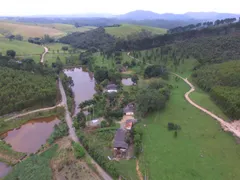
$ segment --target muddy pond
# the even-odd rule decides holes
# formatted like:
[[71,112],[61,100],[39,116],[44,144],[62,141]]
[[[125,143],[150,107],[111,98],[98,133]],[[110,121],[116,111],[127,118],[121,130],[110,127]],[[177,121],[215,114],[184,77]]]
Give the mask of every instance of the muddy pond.
[[133,84],[132,80],[130,79],[132,78],[125,78],[123,79],[122,80],[122,84],[126,86],[132,86]]
[[29,121],[20,127],[20,128],[9,131],[3,134],[1,138],[3,138],[6,142],[12,146],[12,149],[18,152],[24,152],[29,154],[31,153],[35,153],[41,146],[41,145],[45,144],[47,140],[50,136],[54,129],[54,126],[60,122],[60,121],[57,117],[53,116],[51,117],[35,119]]
[[0,178],[1,178],[7,175],[8,173],[9,171],[10,173],[11,168],[12,167],[8,166],[4,163],[0,162]]
[[75,111],[74,115],[75,115],[80,111],[78,107],[79,104],[84,101],[92,99],[94,94],[96,93],[95,88],[95,82],[93,74],[87,71],[82,68],[74,68],[72,69],[64,70],[64,73],[68,76],[72,77],[73,83],[74,81],[74,85],[72,88],[75,98]]

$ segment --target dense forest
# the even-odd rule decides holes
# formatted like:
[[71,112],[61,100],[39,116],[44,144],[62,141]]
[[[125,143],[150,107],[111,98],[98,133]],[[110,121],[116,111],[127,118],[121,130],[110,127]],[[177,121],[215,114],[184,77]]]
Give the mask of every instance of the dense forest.
[[62,43],[69,44],[73,46],[74,48],[87,49],[96,48],[101,50],[102,51],[108,51],[114,47],[115,45],[115,38],[109,34],[106,33],[104,28],[101,27],[93,30],[81,33],[82,32],[76,32],[61,38],[60,39],[59,41]]
[[192,75],[194,82],[195,82],[203,89],[208,92],[210,92],[210,94],[214,101],[222,108],[224,112],[232,118],[239,118],[240,116],[240,61],[228,61],[230,62],[219,63],[221,64],[206,65],[202,67],[195,71]]
[[47,76],[49,75],[44,76],[30,72],[19,70],[15,70],[10,68],[4,67],[0,67],[0,104],[5,106],[0,106],[0,115],[2,115],[13,112],[18,111],[35,106],[41,107],[46,106],[51,106],[55,105],[56,101],[57,88],[56,87],[56,79],[52,76]]

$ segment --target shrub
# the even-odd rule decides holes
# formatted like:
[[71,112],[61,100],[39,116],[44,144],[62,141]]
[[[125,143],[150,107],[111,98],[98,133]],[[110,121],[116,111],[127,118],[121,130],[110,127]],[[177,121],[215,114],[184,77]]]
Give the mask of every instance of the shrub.
[[84,149],[79,143],[73,142],[74,154],[74,155],[77,159],[81,158],[85,156],[85,150]]

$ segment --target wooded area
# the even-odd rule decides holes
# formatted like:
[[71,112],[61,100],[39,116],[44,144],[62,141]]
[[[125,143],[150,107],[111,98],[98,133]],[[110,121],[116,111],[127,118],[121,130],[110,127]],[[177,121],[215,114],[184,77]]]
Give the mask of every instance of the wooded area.
[[57,92],[56,83],[56,79],[51,76],[44,76],[37,74],[20,70],[15,70],[5,67],[0,67],[0,104],[5,106],[0,106],[0,115],[2,115],[13,112],[18,111],[35,106],[41,107],[46,106],[54,106],[56,102],[56,96]]
[[221,64],[207,65],[202,67],[194,72],[192,76],[194,81],[195,82],[203,89],[208,92],[210,92],[210,94],[214,101],[222,108],[223,112],[224,112],[232,118],[239,118],[240,116],[240,61],[228,61],[230,62],[219,63]]

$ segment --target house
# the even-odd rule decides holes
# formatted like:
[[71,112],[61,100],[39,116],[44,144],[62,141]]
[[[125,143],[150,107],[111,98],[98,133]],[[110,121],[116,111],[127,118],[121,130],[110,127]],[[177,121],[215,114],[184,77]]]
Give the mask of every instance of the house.
[[128,148],[128,144],[125,142],[126,132],[126,131],[122,129],[118,129],[115,134],[113,147],[114,151],[114,157],[121,158],[125,156]]
[[133,104],[128,104],[123,110],[124,114],[129,116],[133,116],[134,114],[134,109],[135,109]]
[[106,88],[108,93],[117,92],[117,85],[113,84],[109,84],[109,86],[108,84]]
[[136,119],[128,119],[127,121],[126,119],[125,127],[124,128],[129,131],[131,130],[133,126],[137,121]]

